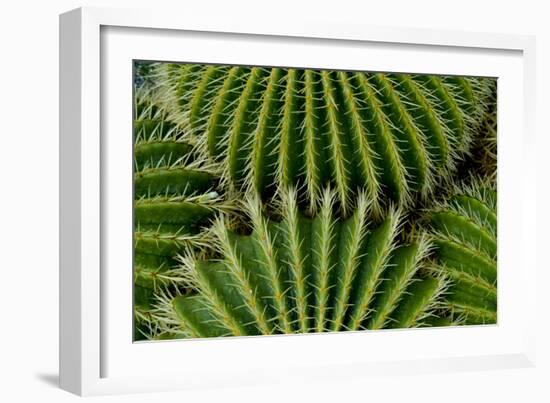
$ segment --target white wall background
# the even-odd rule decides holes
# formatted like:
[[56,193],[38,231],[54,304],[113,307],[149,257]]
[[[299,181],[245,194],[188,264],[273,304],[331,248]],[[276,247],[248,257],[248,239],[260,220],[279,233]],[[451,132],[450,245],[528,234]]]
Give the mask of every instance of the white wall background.
[[[548,237],[543,229],[550,223],[546,206],[550,206],[548,156],[544,154],[550,144],[546,119],[550,110],[549,92],[550,60],[550,32],[545,1],[417,0],[352,1],[348,0],[322,1],[275,0],[271,1],[143,0],[83,1],[63,0],[14,0],[2,2],[0,12],[0,181],[2,187],[0,201],[0,400],[6,402],[72,402],[78,398],[57,389],[58,282],[58,14],[81,5],[120,7],[152,7],[185,6],[188,13],[208,10],[231,18],[232,13],[249,14],[251,18],[267,18],[279,20],[283,26],[288,13],[309,13],[324,19],[349,20],[357,23],[496,32],[532,34],[537,36],[538,91],[537,95],[539,170],[539,231],[537,239],[542,266],[548,266],[544,260]],[[550,281],[548,272],[539,275],[538,365],[536,369],[372,378],[332,384],[305,384],[301,387],[240,389],[93,398],[94,401],[131,402],[188,401],[262,401],[407,401],[516,401],[535,402],[550,401],[549,294],[544,286]]]

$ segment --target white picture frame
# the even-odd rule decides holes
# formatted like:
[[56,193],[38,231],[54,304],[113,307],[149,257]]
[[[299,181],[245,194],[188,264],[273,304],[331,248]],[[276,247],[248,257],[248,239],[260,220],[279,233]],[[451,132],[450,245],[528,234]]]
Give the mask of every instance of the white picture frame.
[[[532,146],[535,76],[534,39],[528,36],[369,26],[291,18],[283,26],[274,22],[235,18],[222,20],[166,11],[81,8],[60,16],[60,386],[78,395],[90,395],[229,386],[291,381],[294,376],[319,380],[329,373],[340,378],[387,374],[526,367],[535,365],[534,322],[536,277],[535,246],[524,234],[535,231],[534,198],[525,190],[533,186],[534,179],[525,174],[535,163],[527,157]],[[106,270],[110,267],[127,267],[131,255],[131,205],[124,196],[132,186],[126,169],[131,166],[131,97],[127,97],[131,84],[131,63],[133,59],[297,66],[499,76],[499,325],[486,327],[445,328],[313,335],[234,338],[230,340],[192,340],[157,343],[131,343],[131,317],[131,270]],[[118,164],[113,158],[114,153],[129,153],[129,164]],[[319,360],[315,353],[321,349],[325,352],[339,350],[341,354],[324,354]],[[525,162],[512,166],[512,151]],[[113,135],[116,130],[130,137]]]

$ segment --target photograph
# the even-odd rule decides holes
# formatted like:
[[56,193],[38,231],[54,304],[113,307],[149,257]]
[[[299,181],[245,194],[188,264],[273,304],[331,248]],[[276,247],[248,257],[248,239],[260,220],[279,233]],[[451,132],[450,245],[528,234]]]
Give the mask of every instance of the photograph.
[[231,65],[133,60],[133,84],[133,310],[134,342],[233,336],[251,336],[497,324],[497,77],[434,75],[405,72],[349,71],[288,67]]
[[74,403],[90,398],[93,403],[197,402],[202,403],[329,403],[371,401],[416,403],[512,402],[550,403],[550,335],[547,251],[550,240],[550,137],[546,117],[550,102],[550,27],[546,2],[463,1],[447,8],[437,0],[343,1],[157,0],[22,0],[2,3],[2,89],[3,269],[0,403]]

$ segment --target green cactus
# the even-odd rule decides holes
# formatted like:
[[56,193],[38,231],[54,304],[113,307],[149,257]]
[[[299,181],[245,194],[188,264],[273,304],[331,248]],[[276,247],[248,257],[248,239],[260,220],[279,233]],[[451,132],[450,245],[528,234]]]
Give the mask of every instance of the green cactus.
[[497,222],[496,205],[497,195],[493,185],[475,179],[470,186],[457,187],[452,196],[431,210],[427,215],[434,252],[437,262],[436,271],[444,273],[451,280],[451,284],[445,296],[447,306],[452,320],[469,324],[494,324],[497,320]]
[[343,220],[334,215],[334,201],[336,194],[329,190],[324,190],[318,214],[313,218],[308,218],[298,211],[296,191],[290,190],[283,194],[278,210],[279,221],[267,218],[258,199],[252,196],[247,199],[245,209],[250,216],[251,233],[243,235],[228,230],[223,219],[218,218],[212,229],[217,258],[202,260],[188,254],[182,258],[182,270],[196,293],[174,297],[166,295],[159,310],[168,333],[176,333],[190,337],[214,337],[219,336],[317,332],[422,326],[439,305],[446,283],[443,276],[428,274],[422,264],[428,252],[427,239],[420,237],[416,243],[399,243],[397,238],[401,213],[393,208],[380,225],[372,225],[368,219],[368,198],[365,193],[359,191],[356,211],[348,218]]
[[216,174],[211,165],[197,157],[192,146],[182,140],[181,131],[172,123],[166,120],[165,114],[158,106],[152,93],[140,87],[136,96],[134,128],[134,304],[137,327],[136,338],[141,339],[156,333],[151,319],[151,312],[156,302],[156,294],[159,289],[177,287],[183,280],[175,268],[177,255],[190,248],[196,251],[200,251],[208,246],[207,232],[203,231],[218,211],[226,211],[232,207],[218,192]]
[[364,191],[371,203],[372,216],[382,218],[391,202],[406,207],[418,196],[423,199],[433,193],[436,184],[452,172],[461,155],[469,151],[471,140],[482,119],[492,85],[491,79],[399,74],[369,73],[255,67],[162,64],[157,67],[162,95],[170,119],[183,129],[190,141],[222,165],[222,178],[238,189],[256,192],[265,199],[289,186],[298,187],[301,201],[313,215],[322,201],[323,190],[328,184],[335,189],[342,213],[346,217],[353,212],[357,192]]

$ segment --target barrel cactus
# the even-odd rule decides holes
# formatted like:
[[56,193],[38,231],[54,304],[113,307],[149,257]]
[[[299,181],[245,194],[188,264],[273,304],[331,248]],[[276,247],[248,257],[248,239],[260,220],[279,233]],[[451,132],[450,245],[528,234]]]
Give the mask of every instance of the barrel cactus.
[[313,219],[305,216],[298,211],[296,191],[291,190],[282,197],[276,221],[265,216],[259,199],[249,198],[244,208],[250,216],[251,233],[239,234],[227,229],[223,219],[218,219],[212,228],[217,257],[204,261],[188,254],[182,260],[182,269],[195,293],[165,299],[162,309],[167,331],[192,337],[316,332],[424,326],[425,322],[442,303],[442,294],[446,287],[445,277],[428,270],[423,264],[429,251],[427,239],[421,237],[411,244],[398,241],[401,212],[393,209],[381,223],[373,225],[368,219],[368,199],[364,193],[358,193],[357,208],[348,219],[340,219],[333,212],[336,194],[329,190],[324,191],[318,214]]
[[495,188],[490,181],[477,179],[467,186],[457,186],[452,195],[430,210],[427,215],[426,220],[437,263],[435,270],[445,274],[450,280],[450,286],[445,296],[447,310],[452,320],[469,324],[493,324],[497,322],[497,196]]
[[329,185],[335,188],[343,215],[352,214],[357,191],[364,191],[371,202],[373,215],[380,217],[392,202],[408,207],[416,196],[425,198],[433,192],[435,185],[452,172],[459,158],[466,152],[486,110],[491,87],[491,80],[469,77],[446,77],[422,75],[349,72],[320,70],[183,64],[163,64],[158,67],[163,96],[171,120],[184,128],[191,142],[197,142],[208,155],[223,165],[223,178],[237,188],[253,190],[266,199],[275,192],[289,186],[296,186],[309,211],[314,214],[321,203],[323,189]]
[[154,94],[140,87],[137,94],[135,106],[134,137],[134,302],[137,333],[136,337],[141,338],[155,333],[154,324],[151,320],[151,312],[156,302],[156,293],[160,288],[175,287],[183,281],[176,268],[176,256],[189,248],[197,252],[209,245],[204,229],[217,212],[229,211],[232,203],[218,192],[216,172],[207,163],[199,158],[191,145],[182,140],[181,131],[166,119],[165,113],[158,106]]
[[488,103],[488,107],[483,117],[482,124],[473,144],[473,152],[472,158],[475,162],[474,169],[493,181],[496,181],[497,173],[497,87],[493,84],[491,96]]

